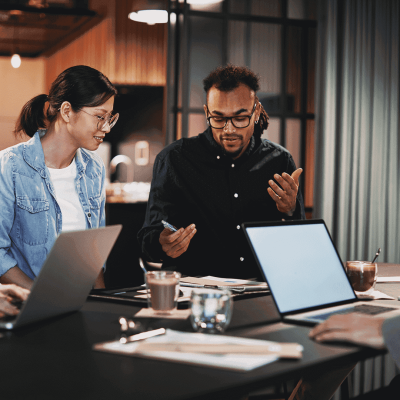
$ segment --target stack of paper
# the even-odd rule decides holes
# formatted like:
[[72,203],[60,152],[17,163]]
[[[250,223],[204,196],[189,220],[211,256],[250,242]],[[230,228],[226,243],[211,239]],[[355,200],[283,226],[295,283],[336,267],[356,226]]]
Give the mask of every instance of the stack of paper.
[[282,357],[287,358],[301,358],[303,347],[295,343],[278,343],[269,341],[226,336],[197,333],[190,333],[168,330],[166,334],[141,341],[124,344],[118,341],[106,342],[94,345],[94,350],[109,352],[119,354],[193,364],[208,366],[240,371],[248,371],[270,363]]
[[223,278],[211,276],[206,276],[201,278],[191,277],[184,277],[180,279],[181,287],[185,286],[197,288],[216,288],[221,289],[225,288],[230,289],[246,292],[251,291],[268,291],[268,285],[264,282],[258,282],[249,280],[245,280],[229,278]]

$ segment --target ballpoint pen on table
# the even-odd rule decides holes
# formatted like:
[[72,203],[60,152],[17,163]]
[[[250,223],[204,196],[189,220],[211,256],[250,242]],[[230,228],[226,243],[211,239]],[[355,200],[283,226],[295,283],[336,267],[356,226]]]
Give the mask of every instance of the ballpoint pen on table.
[[121,337],[119,342],[124,344],[133,342],[146,339],[152,337],[165,334],[167,329],[163,328],[158,328],[160,329],[157,329],[140,333],[127,337]]

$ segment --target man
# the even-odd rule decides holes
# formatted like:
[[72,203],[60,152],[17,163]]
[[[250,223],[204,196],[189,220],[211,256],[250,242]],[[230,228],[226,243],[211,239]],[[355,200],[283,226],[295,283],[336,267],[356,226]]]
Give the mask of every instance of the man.
[[[171,267],[187,275],[211,275],[224,277],[247,278],[259,277],[259,272],[255,265],[240,228],[240,224],[247,221],[267,221],[304,218],[304,207],[298,181],[303,169],[297,169],[291,156],[286,149],[265,139],[261,139],[261,135],[268,125],[269,118],[255,94],[259,88],[259,78],[247,68],[228,65],[215,70],[203,81],[208,100],[204,108],[209,128],[195,137],[178,140],[161,151],[155,160],[151,190],[144,224],[138,235],[144,255],[151,261],[158,262],[163,261],[163,267]],[[162,219],[179,228],[175,233],[161,225]]]
[[[318,342],[335,342],[333,341],[356,343],[354,344],[380,349],[387,348],[397,365],[400,369],[400,316],[390,318],[378,317],[372,318],[362,314],[356,314],[338,315],[332,316],[326,321],[315,327],[310,333],[310,337]],[[398,399],[400,396],[400,377],[398,374],[392,381],[388,388],[383,389],[376,393],[370,395],[365,399],[379,399],[384,398],[388,400],[393,399]]]

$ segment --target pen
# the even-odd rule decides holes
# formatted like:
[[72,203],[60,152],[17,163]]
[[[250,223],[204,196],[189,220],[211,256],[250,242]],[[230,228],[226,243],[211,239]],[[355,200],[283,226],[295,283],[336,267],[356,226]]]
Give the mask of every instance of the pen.
[[177,230],[176,228],[167,222],[163,220],[161,221],[164,227],[165,228],[166,228],[172,231],[172,232],[176,232]]
[[141,257],[139,257],[139,264],[141,268],[146,275],[147,271],[147,270],[144,265],[143,261]]
[[152,337],[160,335],[164,335],[166,333],[166,329],[162,328],[158,329],[144,332],[127,337],[124,337],[120,338],[120,342],[126,344],[126,343],[130,343],[136,341],[143,340]]

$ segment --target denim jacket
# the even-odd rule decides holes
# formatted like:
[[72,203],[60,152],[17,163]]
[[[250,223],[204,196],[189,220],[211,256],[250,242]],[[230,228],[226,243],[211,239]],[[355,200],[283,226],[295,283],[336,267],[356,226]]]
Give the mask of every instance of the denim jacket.
[[[7,272],[10,268],[17,266],[29,277],[33,279],[37,276],[56,238],[62,232],[62,215],[61,210],[56,200],[54,188],[50,178],[50,174],[46,166],[40,138],[46,131],[37,131],[30,140],[0,151],[0,276]],[[78,149],[75,157],[77,168],[77,175],[75,179],[75,186],[86,217],[86,225],[88,229],[105,226],[105,167],[100,157],[93,153],[83,149]]]

